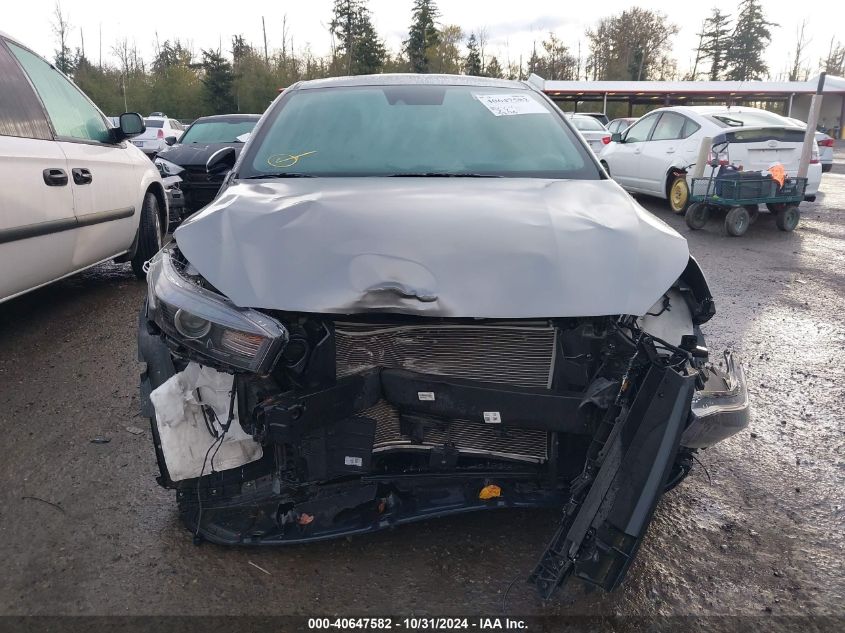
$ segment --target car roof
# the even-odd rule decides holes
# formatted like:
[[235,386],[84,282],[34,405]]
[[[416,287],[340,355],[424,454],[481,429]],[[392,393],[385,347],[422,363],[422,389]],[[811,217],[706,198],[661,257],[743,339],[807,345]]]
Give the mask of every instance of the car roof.
[[725,105],[705,105],[703,106],[669,106],[655,109],[648,113],[663,111],[673,111],[686,114],[708,115],[729,112],[761,111],[782,116],[774,112],[760,108],[742,105],[735,105],[731,106]]
[[382,74],[327,78],[300,82],[291,87],[291,89],[310,89],[336,87],[378,86],[401,85],[436,85],[490,87],[496,87],[509,88],[517,90],[533,90],[529,85],[523,82],[509,80],[461,75],[435,74],[400,74]]
[[261,115],[255,114],[226,114],[224,115],[211,115],[197,118],[191,123],[214,121],[230,122],[247,121],[258,121],[261,117]]

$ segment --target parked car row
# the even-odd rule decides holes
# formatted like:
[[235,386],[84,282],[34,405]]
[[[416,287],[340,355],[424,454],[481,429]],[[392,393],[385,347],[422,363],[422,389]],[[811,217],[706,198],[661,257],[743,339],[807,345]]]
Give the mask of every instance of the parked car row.
[[182,198],[180,214],[186,216],[200,209],[213,200],[221,186],[225,173],[208,173],[207,168],[208,160],[217,152],[226,148],[231,148],[238,155],[259,119],[261,115],[247,114],[234,114],[203,117],[196,120],[178,139],[171,137],[165,138],[168,147],[157,153],[154,162],[161,174],[169,183],[171,188],[179,187]]
[[[704,137],[725,139],[729,144],[717,159],[722,164],[729,164],[748,171],[765,171],[774,163],[781,163],[790,177],[797,174],[805,130],[792,121],[774,113],[756,108],[716,106],[672,106],[657,109],[636,120],[621,132],[613,132],[609,143],[598,154],[602,164],[611,176],[629,192],[647,194],[668,200],[671,209],[676,213],[684,213],[689,203],[691,171],[696,162],[701,141]],[[818,145],[814,145],[809,167],[806,199],[814,199],[820,185],[822,169]],[[621,129],[627,120],[617,120],[616,130]],[[709,166],[705,171],[706,176],[714,168]]]

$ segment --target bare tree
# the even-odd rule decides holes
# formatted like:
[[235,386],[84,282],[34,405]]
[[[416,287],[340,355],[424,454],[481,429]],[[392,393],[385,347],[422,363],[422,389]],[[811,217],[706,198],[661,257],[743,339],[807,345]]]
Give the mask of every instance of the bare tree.
[[792,68],[789,74],[789,81],[798,81],[803,61],[803,54],[812,40],[805,38],[806,19],[804,19],[796,29],[796,37],[795,54],[793,60]]
[[707,29],[707,20],[705,19],[702,24],[702,28],[699,34],[699,42],[696,48],[696,54],[692,69],[687,78],[692,81],[696,81],[698,76],[698,66],[705,55],[705,53],[703,49],[704,41]]
[[62,72],[66,74],[71,74],[73,64],[72,53],[68,43],[71,27],[69,16],[63,13],[60,3],[57,1],[54,8],[54,19],[51,23],[52,30],[58,41],[59,47],[55,52],[55,59],[56,67]]
[[481,65],[481,71],[483,75],[486,66],[486,49],[489,38],[489,32],[486,26],[478,29],[477,41]]

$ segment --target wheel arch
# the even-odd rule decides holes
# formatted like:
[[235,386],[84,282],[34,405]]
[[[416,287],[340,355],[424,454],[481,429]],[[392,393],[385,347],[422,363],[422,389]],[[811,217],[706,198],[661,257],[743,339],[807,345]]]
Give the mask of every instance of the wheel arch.
[[[147,195],[151,193],[155,196],[159,206],[159,213],[161,226],[165,228],[169,226],[169,210],[165,191],[161,182],[153,180],[147,184],[141,197],[141,205],[140,209],[143,209],[143,202]],[[116,263],[122,263],[130,261],[137,253],[141,222],[140,220],[142,211],[138,212],[138,224],[135,231],[132,243],[128,251],[114,260]]]
[[145,192],[144,196],[151,192],[156,197],[159,207],[159,211],[161,226],[165,228],[169,226],[169,211],[166,193],[161,182],[153,181],[148,186]]
[[678,177],[684,177],[688,174],[686,168],[672,165],[667,171],[664,183],[664,191],[667,201],[669,198],[671,185],[674,179]]

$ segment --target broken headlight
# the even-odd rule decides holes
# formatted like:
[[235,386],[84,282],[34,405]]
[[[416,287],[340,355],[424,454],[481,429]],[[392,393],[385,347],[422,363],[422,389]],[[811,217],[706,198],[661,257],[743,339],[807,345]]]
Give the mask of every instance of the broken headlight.
[[205,288],[182,272],[184,264],[176,258],[177,251],[171,244],[158,253],[150,262],[147,275],[148,283],[148,314],[164,333],[183,346],[232,368],[264,373],[270,370],[287,342],[289,333],[278,321],[256,310],[237,307],[224,297]]

